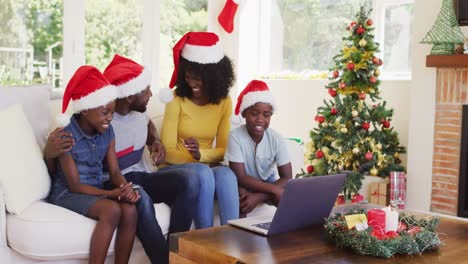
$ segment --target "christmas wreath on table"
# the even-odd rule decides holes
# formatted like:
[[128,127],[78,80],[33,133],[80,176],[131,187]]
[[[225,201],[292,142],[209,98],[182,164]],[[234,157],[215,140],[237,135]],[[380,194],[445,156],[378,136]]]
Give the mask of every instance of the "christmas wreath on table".
[[327,218],[324,225],[328,239],[335,243],[337,247],[344,248],[349,248],[359,255],[368,255],[377,257],[390,258],[395,254],[410,255],[414,255],[437,249],[442,243],[436,230],[439,220],[437,217],[423,218],[419,219],[412,215],[401,213],[398,218],[399,222],[397,231],[390,231],[386,232],[370,226],[360,232],[354,227],[349,230],[345,217],[346,216],[367,214],[367,210],[363,209],[354,209],[345,214],[337,214]]

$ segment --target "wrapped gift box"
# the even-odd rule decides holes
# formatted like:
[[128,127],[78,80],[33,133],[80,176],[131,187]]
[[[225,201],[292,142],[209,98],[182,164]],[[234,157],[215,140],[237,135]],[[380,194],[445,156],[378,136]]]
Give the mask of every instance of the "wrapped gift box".
[[389,204],[390,192],[389,187],[390,187],[388,182],[373,182],[375,183],[370,183],[369,188],[369,195],[370,199],[369,202],[373,204],[376,204],[386,206]]

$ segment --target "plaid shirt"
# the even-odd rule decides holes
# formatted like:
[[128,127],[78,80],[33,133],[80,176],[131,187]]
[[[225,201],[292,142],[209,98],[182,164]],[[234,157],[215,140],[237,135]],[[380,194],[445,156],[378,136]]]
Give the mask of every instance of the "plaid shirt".
[[[76,119],[76,114],[71,119],[70,123],[64,130],[72,133],[75,143],[71,151],[64,154],[73,156],[80,178],[80,182],[86,184],[101,188],[103,187],[103,160],[105,157],[110,143],[114,137],[114,133],[111,125],[104,133],[91,136],[84,133],[80,127]],[[64,173],[59,163],[57,161],[57,176],[53,188],[53,192],[58,195],[67,189],[69,190]]]

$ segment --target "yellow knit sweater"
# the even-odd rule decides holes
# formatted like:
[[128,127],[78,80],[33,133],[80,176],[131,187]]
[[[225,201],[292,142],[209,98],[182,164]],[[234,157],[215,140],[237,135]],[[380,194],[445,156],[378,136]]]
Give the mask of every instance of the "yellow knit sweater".
[[[198,139],[201,156],[200,161],[204,163],[219,162],[223,160],[227,144],[230,127],[230,118],[232,111],[232,101],[230,97],[221,100],[219,104],[209,104],[202,106],[196,105],[189,99],[175,96],[174,100],[166,105],[161,135],[162,141],[166,149],[166,163],[171,164],[180,164],[184,163],[197,162],[190,154],[188,150],[184,147],[184,139],[191,137]],[[216,139],[216,146],[212,145]]]

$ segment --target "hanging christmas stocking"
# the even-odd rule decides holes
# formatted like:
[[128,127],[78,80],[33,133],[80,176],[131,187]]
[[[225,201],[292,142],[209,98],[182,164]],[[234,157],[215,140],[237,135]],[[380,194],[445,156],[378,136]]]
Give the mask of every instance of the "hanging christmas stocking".
[[238,6],[238,2],[241,0],[227,0],[221,12],[218,17],[218,21],[225,31],[231,34],[234,28],[234,19]]

